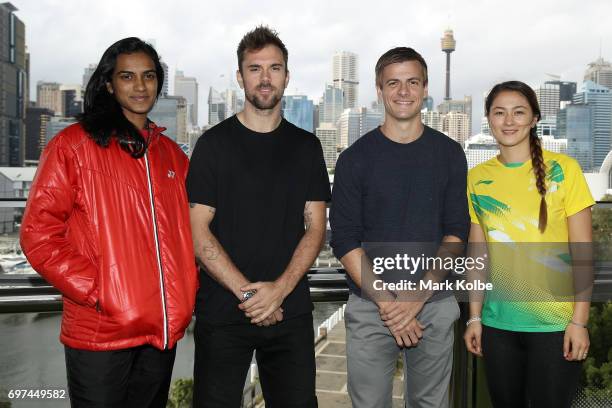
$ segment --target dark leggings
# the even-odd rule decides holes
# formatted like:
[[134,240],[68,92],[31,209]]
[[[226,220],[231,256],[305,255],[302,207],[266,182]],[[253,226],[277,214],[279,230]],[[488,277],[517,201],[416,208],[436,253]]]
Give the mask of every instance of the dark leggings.
[[519,332],[504,330],[483,326],[482,346],[489,390],[493,406],[497,408],[542,408],[546,407],[557,408],[570,407],[577,387],[581,371],[581,362],[566,361],[563,355],[563,346],[564,332]]

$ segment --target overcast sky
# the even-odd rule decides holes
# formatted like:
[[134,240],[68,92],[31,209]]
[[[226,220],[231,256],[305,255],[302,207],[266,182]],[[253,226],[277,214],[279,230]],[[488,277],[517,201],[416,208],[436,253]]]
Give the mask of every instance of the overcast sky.
[[[444,55],[440,49],[440,39],[448,26],[454,30],[457,47],[451,58],[451,96],[456,99],[470,94],[474,99],[474,120],[482,116],[482,94],[498,81],[517,78],[535,86],[547,79],[546,73],[560,75],[563,80],[581,81],[587,64],[601,55],[606,59],[612,59],[612,0],[466,0],[378,1],[314,0],[302,2],[283,0],[265,1],[243,0],[200,1],[116,0],[11,0],[19,10],[15,14],[26,24],[26,44],[31,56],[31,99],[35,99],[35,85],[38,80],[81,84],[84,67],[99,60],[104,50],[116,40],[129,36],[156,40],[156,49],[169,66],[171,80],[175,69],[183,70],[187,76],[195,76],[199,83],[199,124],[206,124],[206,103],[209,85],[224,89],[237,66],[235,50],[244,33],[261,23],[276,29],[289,50],[290,87],[308,95],[317,103],[326,82],[331,82],[331,57],[335,50],[347,50],[359,54],[360,105],[369,105],[375,98],[373,69],[376,61],[383,52],[395,46],[411,46],[423,55],[429,66],[429,91],[436,105],[442,100],[444,89]],[[472,128],[479,129],[479,119]]]

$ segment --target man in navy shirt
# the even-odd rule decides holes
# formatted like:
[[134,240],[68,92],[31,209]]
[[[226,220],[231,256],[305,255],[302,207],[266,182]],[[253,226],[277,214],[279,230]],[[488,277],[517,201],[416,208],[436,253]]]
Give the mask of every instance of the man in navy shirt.
[[354,407],[392,407],[392,380],[399,351],[403,351],[406,405],[410,407],[448,407],[448,389],[452,364],[453,324],[460,314],[457,303],[451,291],[419,290],[418,282],[439,282],[444,271],[422,269],[405,274],[417,284],[412,290],[390,290],[381,286],[377,260],[374,254],[399,255],[421,256],[430,247],[440,256],[441,246],[458,245],[466,241],[469,225],[466,192],[467,163],[461,146],[443,134],[423,125],[420,115],[423,100],[427,94],[427,66],[421,55],[411,48],[400,47],[387,51],[379,60],[375,68],[377,92],[385,107],[385,120],[382,126],[366,134],[340,155],[336,168],[330,216],[333,252],[346,268],[351,293],[346,309],[348,389]]

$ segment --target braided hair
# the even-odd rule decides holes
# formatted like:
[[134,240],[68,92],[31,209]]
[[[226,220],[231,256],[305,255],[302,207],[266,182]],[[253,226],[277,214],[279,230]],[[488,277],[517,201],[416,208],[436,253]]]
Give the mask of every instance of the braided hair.
[[[538,228],[542,234],[545,230],[547,225],[547,207],[545,199],[547,190],[546,185],[546,166],[544,162],[541,144],[541,141],[537,134],[536,125],[530,129],[529,140],[532,166],[536,181],[536,186],[540,196]],[[488,117],[491,107],[495,98],[503,91],[509,91],[518,92],[526,98],[535,117],[539,121],[541,117],[541,113],[536,95],[532,88],[520,81],[505,81],[494,86],[488,95],[485,101],[485,112]]]

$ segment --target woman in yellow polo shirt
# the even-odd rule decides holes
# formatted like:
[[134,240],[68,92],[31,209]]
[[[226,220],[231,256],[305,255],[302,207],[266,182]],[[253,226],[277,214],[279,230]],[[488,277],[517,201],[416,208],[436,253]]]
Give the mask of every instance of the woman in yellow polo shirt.
[[485,100],[485,109],[492,133],[499,145],[500,154],[470,170],[468,177],[468,194],[471,219],[470,243],[486,243],[490,258],[489,279],[494,289],[485,295],[484,302],[470,301],[470,316],[464,337],[468,351],[484,358],[490,394],[495,407],[570,407],[580,376],[581,362],[588,355],[589,337],[586,327],[590,303],[586,300],[574,298],[576,272],[573,268],[568,243],[592,242],[591,208],[594,202],[578,163],[568,156],[543,150],[536,132],[536,125],[541,116],[535,91],[522,82],[510,81],[495,85]]

